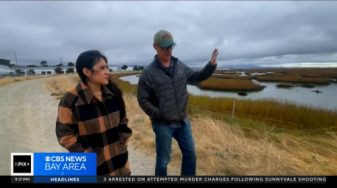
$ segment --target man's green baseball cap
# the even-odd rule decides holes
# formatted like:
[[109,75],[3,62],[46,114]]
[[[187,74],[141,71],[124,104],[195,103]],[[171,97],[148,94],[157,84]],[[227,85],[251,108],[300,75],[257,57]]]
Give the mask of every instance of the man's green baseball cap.
[[176,43],[174,41],[171,33],[165,30],[161,30],[157,32],[154,37],[154,44],[156,44],[161,47],[166,48],[172,45],[176,45]]

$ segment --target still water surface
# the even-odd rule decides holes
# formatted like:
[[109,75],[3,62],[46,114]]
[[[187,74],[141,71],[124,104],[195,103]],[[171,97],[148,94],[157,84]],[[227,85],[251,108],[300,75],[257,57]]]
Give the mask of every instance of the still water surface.
[[[325,86],[315,85],[315,88],[311,88],[295,87],[291,89],[280,89],[276,87],[277,82],[260,82],[253,80],[255,82],[261,85],[267,86],[262,91],[256,92],[248,92],[248,95],[243,97],[234,92],[215,91],[205,90],[200,89],[196,86],[191,85],[187,85],[187,89],[189,93],[196,95],[204,95],[212,97],[228,97],[242,99],[242,98],[253,99],[272,98],[280,100],[285,100],[292,101],[298,104],[303,104],[326,108],[329,109],[333,109],[337,110],[337,84],[332,84]],[[132,84],[138,84],[138,77],[134,75],[130,76],[127,76],[119,78],[126,81],[128,81]],[[318,90],[323,93],[310,92],[314,90]]]

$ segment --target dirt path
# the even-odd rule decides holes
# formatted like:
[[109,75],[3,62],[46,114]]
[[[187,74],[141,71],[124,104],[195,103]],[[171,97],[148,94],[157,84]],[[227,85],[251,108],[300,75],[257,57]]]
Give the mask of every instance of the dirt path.
[[[57,143],[55,132],[55,124],[57,112],[57,108],[59,101],[52,97],[48,91],[43,88],[43,83],[53,78],[45,78],[41,79],[31,80],[11,84],[0,87],[0,143],[1,147],[0,158],[0,175],[10,175],[10,152],[67,152]],[[134,151],[134,149],[130,146],[129,150],[130,154],[130,163],[133,176],[134,175],[154,175],[154,161]]]

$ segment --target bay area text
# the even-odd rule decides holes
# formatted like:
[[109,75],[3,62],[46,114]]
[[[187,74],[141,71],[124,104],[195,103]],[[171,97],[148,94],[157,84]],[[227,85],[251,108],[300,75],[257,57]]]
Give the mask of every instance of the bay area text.
[[50,157],[48,156],[46,157],[45,170],[78,170],[78,171],[82,170],[86,170],[86,168],[84,162],[86,162],[87,161],[86,156],[54,156]]

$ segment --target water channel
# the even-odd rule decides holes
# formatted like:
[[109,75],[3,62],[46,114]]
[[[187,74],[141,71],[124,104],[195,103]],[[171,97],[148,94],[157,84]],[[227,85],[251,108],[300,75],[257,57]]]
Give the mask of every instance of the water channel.
[[[237,92],[213,91],[200,89],[196,86],[191,85],[187,85],[187,89],[189,93],[196,95],[204,95],[212,97],[226,97],[242,99],[242,98],[253,99],[272,98],[280,100],[285,100],[292,101],[298,104],[303,104],[330,109],[337,109],[337,84],[332,83],[329,85],[315,85],[315,88],[294,87],[290,89],[280,88],[276,87],[277,82],[261,82],[254,80],[253,81],[261,85],[267,86],[262,91],[256,92],[248,92],[247,91],[248,95],[243,97],[238,95]],[[132,84],[138,84],[138,78],[135,74],[131,76],[120,77],[121,80],[128,81]],[[323,93],[316,93],[311,91],[318,90]]]

